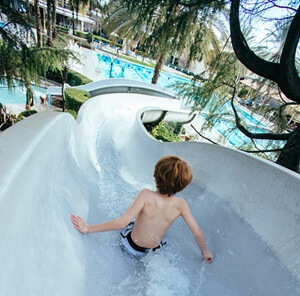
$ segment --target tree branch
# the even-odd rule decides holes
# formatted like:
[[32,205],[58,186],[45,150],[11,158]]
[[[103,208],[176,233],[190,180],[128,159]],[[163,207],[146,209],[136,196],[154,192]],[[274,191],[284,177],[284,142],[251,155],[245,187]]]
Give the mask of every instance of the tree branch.
[[212,140],[208,138],[203,135],[191,124],[191,126],[198,135],[212,143],[216,145],[220,145],[216,142],[215,142]]
[[275,4],[275,2],[273,1],[271,1],[269,2],[273,4],[273,7],[282,8],[294,11],[295,13],[297,10],[291,7],[287,6],[283,6]]
[[274,81],[279,81],[279,77],[280,68],[278,63],[269,62],[257,56],[249,47],[241,31],[240,23],[239,18],[239,12],[240,0],[232,0],[230,15],[230,30],[232,43],[234,51],[240,61],[249,69],[253,72],[259,75]]
[[280,63],[280,76],[279,87],[288,98],[297,102],[300,103],[300,78],[297,71],[296,67],[296,63],[295,59],[300,36],[300,5],[298,10],[291,23],[287,34],[281,56]]
[[[246,149],[235,148],[238,150],[249,153],[260,153],[275,152],[282,151],[282,148],[271,149],[269,150],[244,150]],[[215,142],[212,140],[208,138],[203,135],[191,124],[191,126],[198,135],[212,143],[216,145],[220,145],[216,142]]]
[[270,133],[253,133],[249,131],[241,124],[241,120],[238,114],[234,105],[234,98],[236,94],[236,84],[233,86],[234,90],[231,100],[231,104],[234,114],[237,128],[245,135],[250,138],[253,139],[275,140],[288,140],[291,134],[291,133],[278,134]]

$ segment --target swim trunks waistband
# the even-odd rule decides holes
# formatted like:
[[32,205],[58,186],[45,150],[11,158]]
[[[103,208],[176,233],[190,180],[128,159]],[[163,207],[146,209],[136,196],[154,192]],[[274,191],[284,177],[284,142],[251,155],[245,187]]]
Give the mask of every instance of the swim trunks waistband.
[[[140,252],[147,253],[150,249],[151,248],[147,248],[139,246],[132,240],[131,233],[133,232],[129,232],[127,236],[127,239],[131,247],[135,250]],[[153,251],[160,249],[161,245],[158,246],[154,248],[152,248],[152,252]]]
[[134,222],[136,221],[132,221],[126,226],[120,234],[121,234],[122,238],[122,244],[126,251],[130,254],[138,257],[146,255],[149,251],[155,251],[161,249],[163,245],[167,244],[166,243],[164,239],[164,237],[162,241],[157,247],[153,248],[147,248],[139,246],[134,242],[131,236],[131,233],[134,227]]

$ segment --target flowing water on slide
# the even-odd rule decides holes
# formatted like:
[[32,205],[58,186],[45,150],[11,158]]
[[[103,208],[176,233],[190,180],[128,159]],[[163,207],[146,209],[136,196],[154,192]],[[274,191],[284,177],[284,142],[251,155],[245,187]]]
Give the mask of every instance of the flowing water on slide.
[[[151,254],[139,261],[128,256],[120,247],[120,235],[118,231],[91,235],[83,237],[85,250],[86,274],[84,295],[99,295],[100,289],[102,295],[193,295],[222,296],[259,295],[299,295],[299,285],[273,255],[269,249],[243,220],[225,202],[196,185],[192,184],[186,189],[181,194],[188,202],[197,220],[205,231],[209,247],[215,254],[215,261],[211,264],[205,264],[201,259],[200,253],[192,235],[182,219],[177,220],[166,235],[167,244],[162,252],[155,254]],[[97,223],[120,216],[127,208],[141,188],[146,187],[154,189],[154,184],[140,184],[140,188],[134,187],[120,176],[121,161],[107,130],[102,125],[97,144],[98,161],[101,168],[98,186],[98,192],[90,198],[88,220],[92,223]]]

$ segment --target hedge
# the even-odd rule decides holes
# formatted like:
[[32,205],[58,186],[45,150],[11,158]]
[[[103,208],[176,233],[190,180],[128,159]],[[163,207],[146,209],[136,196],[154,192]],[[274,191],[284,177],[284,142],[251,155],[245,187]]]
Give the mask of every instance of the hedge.
[[94,40],[97,40],[102,42],[106,44],[114,45],[117,47],[122,48],[122,45],[118,43],[116,44],[115,44],[110,40],[93,34],[89,32],[89,33],[79,31],[75,31],[75,36],[86,39],[88,43],[83,43],[82,41],[81,45],[86,48],[90,49],[92,48],[87,45],[92,42],[92,38],[94,38]]
[[74,110],[77,113],[83,103],[87,101],[90,97],[90,96],[89,92],[72,88],[67,88],[65,92],[66,106],[67,109],[70,114],[70,110]]
[[179,142],[181,141],[180,137],[176,135],[171,131],[169,129],[164,122],[160,122],[152,131],[152,136],[158,140],[160,140],[164,142]]
[[91,80],[85,76],[75,71],[71,70],[70,70],[67,75],[67,81],[66,81],[69,85],[73,86],[77,86],[86,84],[92,82],[92,80]]
[[79,31],[75,31],[75,36],[79,36],[78,37],[86,39],[86,37],[87,33]]
[[73,116],[75,120],[77,117],[77,112],[74,110],[68,110],[67,108],[66,112],[67,112]]
[[38,112],[35,110],[26,110],[28,111],[24,111],[20,113],[19,112],[18,119],[20,120],[26,117],[28,117]]
[[[76,86],[86,84],[92,82],[92,80],[91,80],[85,76],[75,71],[71,70],[70,70],[67,75],[66,83],[67,83],[72,86]],[[62,80],[61,73],[58,71],[48,71],[46,74],[46,78],[54,81],[58,83],[62,84]]]
[[69,30],[68,28],[62,26],[56,25],[57,31],[61,33],[68,34]]

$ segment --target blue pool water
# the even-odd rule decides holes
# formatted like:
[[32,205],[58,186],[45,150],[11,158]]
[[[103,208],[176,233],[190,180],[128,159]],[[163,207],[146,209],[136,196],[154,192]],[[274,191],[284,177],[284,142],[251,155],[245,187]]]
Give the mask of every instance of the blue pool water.
[[[22,82],[15,80],[14,82],[14,86],[10,91],[8,88],[6,83],[0,83],[0,102],[3,104],[26,104],[26,89]],[[46,88],[41,87],[33,85],[32,86],[32,87],[34,95],[34,101],[36,101],[39,99],[40,95],[46,93]]]
[[[218,131],[232,146],[237,147],[242,147],[242,146],[251,144],[251,140],[241,132],[237,129],[235,123],[232,121],[227,120],[219,118],[220,119],[215,120],[214,122],[214,126]],[[251,132],[256,133],[269,133],[270,131],[260,126],[247,125],[247,129]],[[255,142],[258,148],[263,149],[267,147],[269,143],[269,141],[265,140],[255,140]],[[284,147],[283,146],[285,142],[283,141],[278,141],[276,142],[281,144],[280,147]],[[208,115],[202,114],[201,116],[205,118]]]
[[[116,58],[112,60],[110,56],[105,55],[97,54],[99,62],[99,67],[101,68],[104,78],[124,78],[131,79],[148,83],[151,83],[152,78],[154,71],[152,68],[147,67],[128,62],[123,61]],[[185,78],[174,75],[167,74],[161,71],[157,84],[158,85],[165,88],[172,88],[172,85],[179,82],[190,82],[190,80]]]

